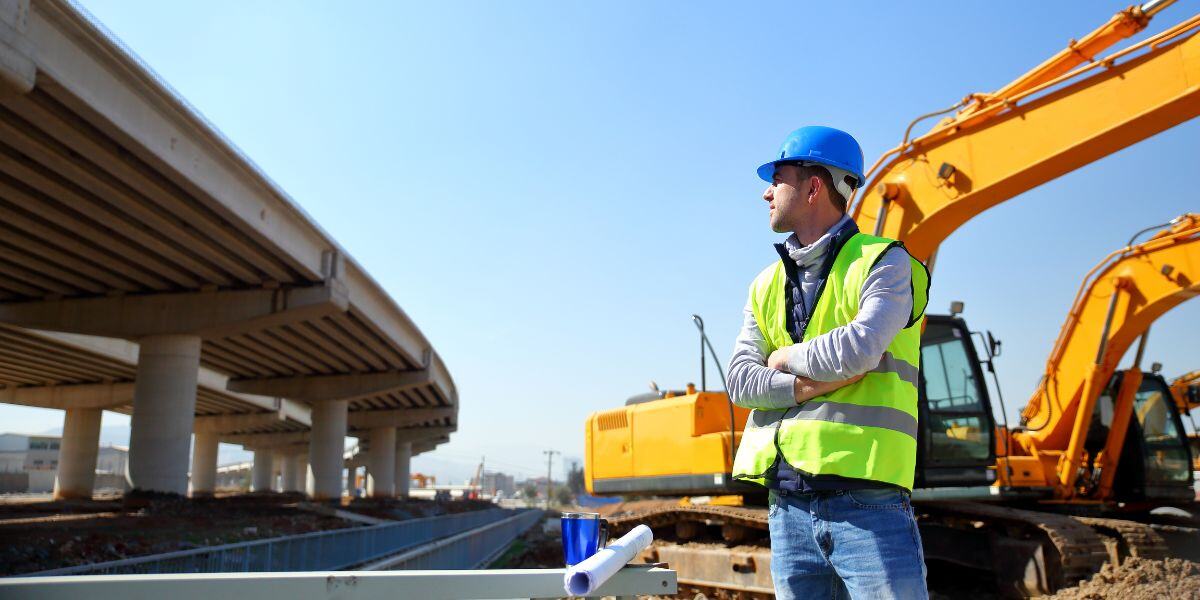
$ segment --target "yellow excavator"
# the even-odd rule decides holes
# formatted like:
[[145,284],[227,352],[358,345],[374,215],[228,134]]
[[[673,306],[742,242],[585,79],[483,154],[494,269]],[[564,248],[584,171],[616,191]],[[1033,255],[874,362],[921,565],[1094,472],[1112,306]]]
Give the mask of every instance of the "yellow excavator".
[[1186,414],[1191,422],[1192,430],[1188,437],[1192,458],[1194,472],[1200,472],[1200,432],[1191,411],[1200,406],[1200,369],[1186,373],[1171,382],[1171,391],[1178,411],[1182,414]]
[[[1101,58],[1102,50],[1140,30],[1166,2],[1128,9],[1021,78],[992,94],[972,94],[947,112],[955,112],[922,137],[905,140],[878,160],[868,175],[868,191],[851,206],[860,228],[903,240],[915,256],[931,262],[941,241],[973,216],[1017,194],[1200,114],[1200,14],[1159,34]],[[1069,443],[1097,400],[1072,404],[1056,387],[1039,406],[1057,413],[1038,412],[1029,429],[996,427],[984,375],[1000,345],[989,336],[981,359],[965,322],[956,316],[929,315],[924,333],[915,499],[925,511],[921,522],[927,557],[990,572],[1016,593],[1048,592],[1087,576],[1112,554],[1154,554],[1162,549],[1152,529],[1129,521],[1092,517],[1091,523],[1045,510],[1068,507],[1100,514],[1114,504],[1096,496],[1108,473],[1119,473],[1121,449],[1110,445],[1089,455],[1088,427],[1073,447]],[[731,459],[749,411],[730,406],[724,393],[687,390],[634,399],[625,407],[592,414],[586,425],[586,481],[591,493],[628,496],[742,495],[743,506],[691,503],[632,513],[613,520],[616,527],[644,521],[685,541],[703,529],[698,524],[719,525],[726,542],[744,541],[765,529],[765,516],[753,492],[729,480]],[[718,564],[680,575],[680,582],[725,589],[770,590],[763,569],[746,566],[764,560],[761,553],[720,569]],[[1140,487],[1142,506],[1182,500],[1181,488],[1191,488],[1189,470],[1182,485]],[[702,551],[679,546],[656,557],[679,564],[700,564]],[[1103,372],[1089,367],[1072,374],[1056,369],[1051,385]],[[1100,395],[1110,380],[1094,376],[1081,388]],[[1054,444],[1064,440],[1062,429],[1072,430],[1060,449],[1042,443],[1051,430]],[[1128,489],[1107,481],[1113,499]],[[1079,366],[1058,360],[1064,369]],[[1116,339],[1114,349],[1130,342]]]
[[[964,323],[959,318],[932,316],[922,338],[917,483],[914,493],[927,557],[993,573],[1016,594],[1044,593],[1087,576],[1107,560],[1120,562],[1125,556],[1162,557],[1168,546],[1155,527],[1139,522],[1153,509],[1169,506],[1195,507],[1190,455],[1180,415],[1167,382],[1158,373],[1143,374],[1140,368],[1149,326],[1167,310],[1200,293],[1200,214],[1181,216],[1148,240],[1113,252],[1086,276],[1046,366],[1046,375],[1022,413],[1022,427],[995,426],[982,368],[990,368],[996,343],[989,343],[988,357],[979,361]],[[742,501],[672,506],[610,519],[617,527],[638,522],[674,527],[675,538],[687,539],[699,535],[698,522],[720,523],[724,540],[741,543],[766,527],[764,509],[751,507],[759,490],[729,483],[728,474],[695,472],[725,465],[728,404],[725,394],[687,390],[681,396],[635,402],[621,409],[593,414],[587,422],[587,482],[593,493],[604,494],[614,480],[598,476],[611,472],[630,475],[619,479],[621,495],[742,494]],[[1141,342],[1132,368],[1117,372],[1117,362],[1139,337]],[[653,558],[686,563],[678,547]],[[655,471],[672,468],[677,472],[665,476]],[[746,412],[737,407],[734,414],[744,419]]]
[[[1001,485],[1050,487],[1057,500],[1118,500],[1134,503],[1193,499],[1190,453],[1171,391],[1159,375],[1152,383],[1140,370],[1149,325],[1167,311],[1200,291],[1200,215],[1183,215],[1145,242],[1112,253],[1087,275],[1052,351],[1041,383],[1022,412],[1022,426],[1011,431],[1007,454],[997,461]],[[1141,340],[1132,368],[1117,373],[1117,362],[1140,336]],[[1125,451],[1134,430],[1142,431],[1141,448]],[[1137,427],[1130,424],[1136,415]]]

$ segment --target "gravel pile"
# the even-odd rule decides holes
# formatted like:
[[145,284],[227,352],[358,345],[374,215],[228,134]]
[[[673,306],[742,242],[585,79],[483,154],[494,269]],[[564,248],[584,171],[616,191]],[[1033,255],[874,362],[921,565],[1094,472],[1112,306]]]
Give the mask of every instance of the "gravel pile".
[[1053,600],[1103,600],[1108,599],[1131,600],[1200,600],[1200,564],[1182,559],[1172,558],[1154,560],[1129,557],[1118,568],[1106,563],[1102,570],[1090,579],[1075,587],[1061,590],[1053,596],[1047,597]]

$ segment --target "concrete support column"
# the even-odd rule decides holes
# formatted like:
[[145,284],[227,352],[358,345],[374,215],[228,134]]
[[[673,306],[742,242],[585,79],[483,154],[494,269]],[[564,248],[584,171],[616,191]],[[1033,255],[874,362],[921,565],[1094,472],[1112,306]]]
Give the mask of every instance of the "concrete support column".
[[102,414],[102,409],[66,409],[53,496],[55,500],[66,499],[91,499],[93,494]]
[[199,336],[179,335],[163,335],[141,338],[134,392],[127,479],[132,490],[169,493],[182,496],[187,493],[189,449],[193,427],[201,342]]
[[199,497],[212,496],[215,490],[219,443],[218,433],[208,432],[196,432],[194,436],[192,466],[191,497]]
[[293,460],[292,456],[281,452],[276,455],[275,460],[281,474],[281,491],[288,492],[290,487],[295,485],[294,478],[294,473],[292,467]]
[[286,492],[292,492],[299,491],[301,472],[296,468],[299,462],[299,455],[294,453],[280,453],[276,460],[280,463],[281,479],[281,491]]
[[372,498],[391,498],[394,494],[396,430],[393,426],[371,429],[369,441],[367,495]]
[[273,452],[267,449],[256,449],[254,453],[252,471],[252,477],[251,492],[267,492],[272,490],[274,475]]
[[306,449],[304,452],[295,456],[293,464],[296,474],[296,487],[293,491],[303,493],[307,490],[309,485],[308,470],[308,453]]
[[317,501],[337,500],[341,498],[344,447],[347,428],[347,418],[348,400],[322,401],[313,403],[311,415],[311,430],[309,454],[309,470],[311,477],[306,491],[310,498]]
[[407,498],[409,495],[410,483],[410,467],[412,448],[412,442],[397,442],[395,446],[394,471],[394,484],[395,496],[401,498]]

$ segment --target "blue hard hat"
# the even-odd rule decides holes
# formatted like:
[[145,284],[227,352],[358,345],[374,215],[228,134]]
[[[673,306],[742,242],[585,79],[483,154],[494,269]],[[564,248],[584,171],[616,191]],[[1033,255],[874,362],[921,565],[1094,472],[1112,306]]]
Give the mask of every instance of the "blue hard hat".
[[848,172],[858,180],[852,186],[858,188],[864,184],[863,165],[864,161],[862,149],[857,142],[850,134],[838,129],[822,126],[804,126],[790,133],[782,144],[778,159],[760,166],[757,171],[759,178],[772,183],[776,164],[799,162],[832,166]]

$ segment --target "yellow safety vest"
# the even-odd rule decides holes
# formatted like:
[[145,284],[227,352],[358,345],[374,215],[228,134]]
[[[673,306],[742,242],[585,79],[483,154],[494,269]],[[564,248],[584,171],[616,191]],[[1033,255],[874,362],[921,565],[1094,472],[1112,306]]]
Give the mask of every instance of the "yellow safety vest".
[[[878,481],[912,490],[916,459],[918,378],[921,326],[928,297],[929,275],[924,265],[911,256],[913,305],[910,321],[890,343],[877,366],[858,382],[791,408],[779,410],[752,410],[734,461],[733,478],[762,484],[777,463],[780,453],[789,465],[811,475],[829,475]],[[851,322],[857,315],[862,288],[869,272],[884,252],[901,242],[856,232],[839,250],[803,335],[804,342]],[[787,327],[787,278],[782,260],[762,270],[750,287],[750,304],[759,328],[767,340],[766,353],[794,344]]]

